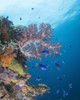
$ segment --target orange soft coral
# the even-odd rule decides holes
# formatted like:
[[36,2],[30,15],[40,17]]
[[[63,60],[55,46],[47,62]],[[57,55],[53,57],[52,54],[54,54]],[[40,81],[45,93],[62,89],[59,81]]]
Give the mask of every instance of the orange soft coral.
[[8,67],[11,63],[11,62],[14,58],[15,56],[16,58],[16,55],[11,53],[15,50],[10,47],[9,48],[9,49],[6,49],[4,54],[3,55],[2,54],[0,58],[1,62],[1,65],[4,67]]
[[9,55],[3,56],[1,58],[1,64],[4,66],[2,67],[7,67],[11,64],[11,60],[12,61],[15,56],[16,58],[16,55],[14,54],[10,56]]
[[31,77],[31,75],[29,74],[27,74],[27,79],[30,79]]

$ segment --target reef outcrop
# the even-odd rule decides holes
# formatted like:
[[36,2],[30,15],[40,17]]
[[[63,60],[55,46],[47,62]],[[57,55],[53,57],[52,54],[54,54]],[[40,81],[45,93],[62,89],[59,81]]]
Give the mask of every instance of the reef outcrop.
[[29,80],[31,76],[28,72],[28,67],[25,61],[34,58],[41,60],[42,53],[40,52],[46,49],[54,51],[53,52],[54,56],[58,56],[60,54],[59,52],[63,46],[58,43],[55,43],[53,44],[48,40],[52,38],[52,34],[51,27],[49,24],[46,24],[42,23],[39,28],[41,30],[38,32],[37,24],[33,24],[29,25],[29,27],[18,25],[20,26],[14,26],[13,22],[4,17],[0,17],[0,99],[3,100],[33,100],[37,99],[35,97],[38,95],[45,93],[49,93],[49,89],[47,85],[43,84],[38,84],[37,86],[30,84],[28,80]]

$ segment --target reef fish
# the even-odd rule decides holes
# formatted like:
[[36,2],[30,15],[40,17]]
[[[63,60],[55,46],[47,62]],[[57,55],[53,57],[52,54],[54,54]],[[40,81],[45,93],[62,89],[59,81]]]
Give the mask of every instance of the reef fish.
[[30,8],[33,10],[34,10],[34,8]]
[[36,66],[43,70],[47,70],[47,66],[46,66],[42,64],[37,64],[36,62]]
[[69,45],[69,48],[71,48],[71,45]]
[[40,81],[41,79],[39,75],[36,79],[36,81]]
[[56,92],[58,95],[60,91],[58,90]]
[[61,70],[61,68],[58,62],[55,62],[55,66],[56,64],[57,69]]
[[61,77],[57,77],[58,80],[63,80]]
[[69,88],[72,88],[72,84],[69,84]]
[[17,54],[17,51],[15,50],[14,49],[13,54]]
[[21,90],[21,87],[18,85],[17,87]]
[[20,34],[18,32],[17,36],[20,37]]
[[68,96],[68,92],[64,92],[63,94],[63,98],[64,97]]
[[8,16],[5,18],[8,19],[10,17]]
[[20,19],[21,20],[22,20],[21,16]]
[[42,53],[46,54],[50,54],[51,52],[47,50],[43,50]]
[[47,55],[51,56],[51,52],[47,50],[43,50],[42,53],[45,54],[45,57],[49,56]]

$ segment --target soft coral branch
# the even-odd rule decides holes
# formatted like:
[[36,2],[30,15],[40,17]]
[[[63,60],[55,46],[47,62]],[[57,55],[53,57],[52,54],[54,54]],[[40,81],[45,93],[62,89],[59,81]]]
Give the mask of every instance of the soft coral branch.
[[56,43],[52,43],[51,40],[53,34],[51,28],[52,27],[48,24],[46,24],[42,23],[41,25],[40,23],[39,30],[38,32],[37,26],[38,25],[34,24],[29,25],[21,36],[21,37],[18,42],[19,47],[23,55],[24,55],[29,58],[33,57],[37,59],[41,59],[42,53],[41,52],[47,48],[49,50],[53,50],[53,52],[54,56],[58,56],[60,54],[59,51],[62,47],[63,46],[58,43],[60,42]]

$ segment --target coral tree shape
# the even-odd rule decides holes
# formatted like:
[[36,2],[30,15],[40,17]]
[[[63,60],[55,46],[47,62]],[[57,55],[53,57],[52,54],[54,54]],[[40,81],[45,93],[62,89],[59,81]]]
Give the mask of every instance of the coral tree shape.
[[60,42],[56,43],[52,43],[51,40],[53,34],[51,28],[50,24],[46,24],[42,23],[41,25],[40,23],[39,30],[38,29],[36,24],[33,24],[29,25],[23,33],[18,41],[18,43],[20,50],[25,57],[28,57],[28,60],[30,58],[34,58],[42,60],[41,59],[42,53],[41,52],[46,49],[51,50],[53,51],[53,55],[56,56],[58,56],[60,54],[59,51],[62,47],[63,46],[58,43]]

